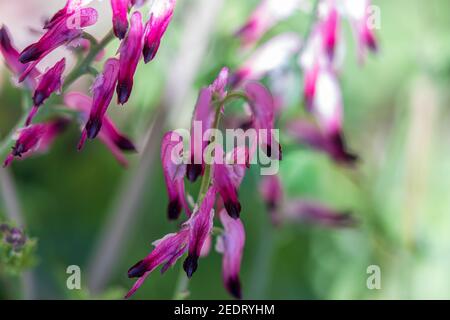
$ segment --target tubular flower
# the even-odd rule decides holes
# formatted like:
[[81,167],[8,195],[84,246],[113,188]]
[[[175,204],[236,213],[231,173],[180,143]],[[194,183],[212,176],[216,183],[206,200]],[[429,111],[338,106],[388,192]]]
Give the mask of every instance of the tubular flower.
[[49,29],[51,28],[62,19],[69,14],[73,13],[80,9],[88,4],[94,0],[68,0],[65,6],[61,9],[50,19],[45,23],[44,28],[45,29]]
[[19,81],[23,81],[40,61],[51,52],[55,49],[76,39],[82,35],[82,29],[96,23],[98,15],[97,11],[92,8],[82,8],[71,13],[68,13],[57,20],[37,42],[27,47],[20,53],[19,60],[22,63],[26,63],[31,62],[21,76]]
[[128,28],[128,19],[127,15],[128,15],[129,0],[111,0],[111,3],[113,15],[113,30],[116,37],[122,40],[126,35]]
[[318,202],[308,200],[298,199],[287,203],[284,209],[284,219],[303,222],[314,223],[330,227],[352,227],[356,222],[352,217],[349,212],[342,212],[334,210]]
[[320,22],[319,26],[322,38],[322,45],[330,60],[334,59],[335,51],[338,42],[340,22],[340,17],[336,7],[335,0],[328,0],[326,9],[327,9],[326,15],[324,19]]
[[26,125],[28,126],[37,112],[40,106],[49,98],[51,94],[60,90],[62,86],[62,75],[65,69],[65,58],[63,58],[45,73],[43,74],[35,91],[33,97],[33,102],[34,104],[26,120]]
[[190,216],[191,214],[190,210],[185,198],[185,194],[184,177],[186,173],[186,165],[182,163],[182,148],[183,144],[182,137],[178,134],[174,132],[168,132],[163,137],[161,149],[161,159],[169,201],[167,212],[169,219],[174,220],[178,218],[181,212],[183,206],[187,215]]
[[248,21],[236,32],[236,36],[240,38],[243,45],[245,46],[249,46],[259,41],[260,39],[268,30],[281,21],[286,19],[293,14],[296,10],[300,8],[304,2],[304,0],[285,0],[281,3],[277,0],[262,0],[250,17]]
[[269,176],[264,176],[261,181],[260,186],[260,192],[265,203],[268,209],[273,216],[276,212],[280,207],[284,194],[281,182],[279,176],[275,175],[271,175]]
[[105,63],[103,71],[96,79],[92,87],[93,97],[93,102],[89,118],[83,131],[79,145],[79,149],[81,149],[85,142],[86,138],[93,139],[97,136],[101,129],[104,116],[109,106],[112,99],[117,81],[119,70],[119,61],[114,58],[110,58]]
[[[127,161],[123,153],[124,151],[129,152],[136,152],[136,148],[131,140],[119,131],[107,114],[104,114],[102,122],[102,126],[98,135],[101,142],[105,144],[119,163],[125,166],[127,165]],[[76,92],[72,92],[64,95],[64,102],[67,107],[80,112],[80,121],[83,127],[89,118],[91,108],[93,104],[92,99],[84,94]]]
[[131,94],[133,83],[133,78],[141,55],[143,44],[143,31],[142,18],[140,12],[134,12],[131,18],[131,23],[129,32],[121,44],[119,49],[120,57],[120,65],[118,82],[117,87],[118,103],[123,105],[127,102]]
[[301,44],[300,38],[295,33],[284,33],[273,38],[256,50],[232,75],[230,81],[230,86],[234,88],[238,87],[243,83],[252,80],[259,80],[272,71],[278,69],[288,62],[288,60],[300,50]]
[[241,286],[239,276],[245,240],[245,233],[243,225],[240,219],[232,219],[223,209],[219,215],[222,224],[225,230],[217,240],[216,247],[217,251],[223,254],[222,267],[222,275],[225,287],[231,295],[238,299],[242,299]]
[[369,23],[369,12],[371,1],[369,0],[345,0],[346,7],[345,5],[346,12],[349,18],[358,47],[358,55],[360,62],[363,62],[367,52],[369,50],[373,52],[376,52],[378,48],[378,45],[374,29]]
[[[23,64],[19,62],[19,53],[16,49],[13,44],[8,30],[6,26],[2,26],[0,29],[0,51],[4,58],[6,65],[15,76],[19,77],[27,68],[27,64]],[[34,90],[36,86],[36,79],[41,74],[34,68],[30,70],[30,76],[25,83],[30,90]]]
[[281,145],[276,141],[273,134],[274,124],[274,101],[272,96],[268,90],[262,85],[256,82],[250,82],[245,87],[245,91],[249,100],[249,104],[252,112],[252,117],[253,127],[257,130],[258,138],[258,144],[266,148],[267,157],[272,157],[274,154],[280,161],[282,158]]
[[213,209],[216,197],[216,191],[213,186],[207,192],[200,206],[197,211],[193,213],[192,217],[189,221],[190,230],[188,248],[188,255],[183,264],[183,268],[190,279],[198,266],[198,260],[201,255],[202,249],[207,241],[212,231],[214,211]]
[[[213,99],[218,100],[225,98],[229,72],[227,68],[223,68],[214,82],[209,87],[203,88],[200,92],[195,108],[191,129],[190,158],[190,162],[187,166],[187,177],[191,182],[195,182],[199,176],[203,176],[205,166],[203,156],[204,151],[209,143],[209,137],[206,136],[207,131],[212,128],[214,120],[215,110],[213,104]],[[200,123],[201,127],[199,128]]]
[[165,237],[153,243],[155,247],[153,251],[144,259],[140,261],[128,270],[128,278],[139,278],[128,293],[127,292],[126,298],[131,297],[142,284],[149,275],[153,271],[160,265],[163,265],[161,272],[163,273],[168,269],[186,252],[188,245],[190,231],[188,225],[183,225],[179,232],[166,235]]
[[53,142],[57,135],[58,135],[65,129],[68,122],[64,119],[58,119],[45,123],[32,125],[18,130],[15,138],[16,140],[15,144],[12,149],[11,153],[9,154],[4,162],[4,167],[8,166],[13,161],[15,157],[22,158],[23,156],[27,156],[37,152],[45,152]]
[[328,154],[330,158],[339,163],[351,165],[357,160],[357,156],[348,151],[342,134],[338,133],[331,135],[327,135],[316,125],[310,121],[298,119],[290,122],[287,126],[287,133],[294,138],[300,143],[306,144],[314,149]]
[[150,17],[148,22],[146,23],[144,35],[144,41],[143,54],[145,63],[147,63],[154,59],[156,55],[160,45],[161,40],[165,33],[171,21],[173,14],[174,9],[176,2],[175,0],[156,0],[152,5],[150,13]]

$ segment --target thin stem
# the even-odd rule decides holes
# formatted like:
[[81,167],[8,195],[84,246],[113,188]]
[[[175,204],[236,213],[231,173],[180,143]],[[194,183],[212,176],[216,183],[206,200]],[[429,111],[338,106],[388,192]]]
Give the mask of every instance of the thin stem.
[[75,82],[78,78],[87,73],[92,74],[92,69],[91,65],[100,52],[114,39],[114,34],[111,29],[105,36],[97,45],[93,45],[89,53],[84,60],[82,60],[66,78],[63,87],[63,91]]

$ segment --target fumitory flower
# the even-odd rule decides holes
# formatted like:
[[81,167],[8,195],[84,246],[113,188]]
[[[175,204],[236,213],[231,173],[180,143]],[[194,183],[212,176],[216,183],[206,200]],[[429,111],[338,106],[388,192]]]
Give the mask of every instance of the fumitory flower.
[[65,69],[65,57],[58,62],[51,68],[46,71],[42,76],[36,89],[33,96],[33,107],[30,112],[26,120],[26,125],[29,125],[37,112],[40,106],[49,98],[51,94],[60,90],[62,86],[62,75]]
[[123,39],[127,33],[128,27],[128,14],[129,0],[111,0],[112,11],[113,15],[113,29],[114,33],[119,39]]
[[[15,76],[19,77],[27,68],[27,64],[23,64],[19,62],[19,53],[16,49],[13,44],[8,30],[5,25],[0,28],[0,51],[4,58],[6,65],[11,71]],[[26,84],[29,89],[34,90],[36,86],[36,79],[41,74],[34,68],[30,70],[30,77],[27,79]]]
[[80,150],[83,146],[86,138],[93,139],[98,135],[102,127],[103,119],[112,99],[117,81],[119,72],[119,61],[114,58],[110,58],[105,63],[103,71],[96,79],[92,87],[93,97],[93,102],[89,118],[83,131],[79,146]]
[[124,40],[123,40],[119,49],[120,57],[120,65],[117,89],[118,103],[123,105],[127,102],[131,94],[133,83],[133,78],[141,55],[143,44],[143,30],[142,17],[139,12],[134,12],[131,18],[130,29]]
[[29,126],[18,130],[15,137],[16,142],[12,149],[12,150],[4,162],[4,167],[8,166],[12,162],[15,157],[22,158],[23,156],[27,156],[35,152],[45,152],[53,142],[57,135],[58,135],[65,129],[68,122],[66,119],[57,119],[48,122]]
[[242,27],[235,33],[242,41],[243,45],[248,46],[256,42],[272,27],[279,22],[286,19],[293,14],[296,10],[300,8],[304,2],[304,0],[284,0],[281,2],[278,0],[262,0],[243,27]]
[[223,209],[219,214],[221,222],[224,228],[224,232],[218,237],[216,245],[216,250],[223,254],[222,265],[222,275],[225,286],[231,295],[238,299],[242,299],[241,286],[239,276],[241,263],[245,241],[245,233],[243,225],[240,219],[232,219]]
[[334,57],[336,46],[338,41],[340,24],[340,16],[337,9],[336,5],[335,0],[327,0],[325,8],[326,9],[325,16],[323,20],[319,22],[319,28],[322,38],[322,44],[327,54],[331,61]]
[[161,40],[168,27],[172,18],[176,0],[155,0],[152,5],[150,12],[150,16],[149,20],[146,24],[145,28],[143,53],[145,64],[153,60],[159,48]]
[[[124,151],[131,152],[136,152],[136,148],[131,140],[119,131],[111,119],[105,114],[102,120],[102,126],[99,132],[98,137],[103,144],[108,148],[119,163],[125,166],[127,165],[127,161],[123,153]],[[84,129],[84,127],[89,118],[92,105],[93,105],[92,98],[82,93],[72,92],[64,95],[64,102],[67,107],[80,112],[80,121]]]
[[96,10],[92,8],[82,8],[71,13],[68,13],[57,20],[37,42],[27,47],[20,53],[19,60],[22,63],[26,63],[31,62],[21,76],[19,81],[23,81],[38,63],[53,50],[78,38],[82,35],[82,29],[96,23],[98,14]]
[[177,219],[181,212],[183,206],[187,214],[189,217],[191,213],[185,198],[185,194],[184,177],[186,173],[186,165],[182,161],[182,145],[182,139],[180,135],[174,132],[167,132],[163,138],[161,148],[161,159],[169,200],[168,208],[167,211],[169,219]]
[[275,225],[279,223],[277,213],[280,209],[283,200],[284,194],[282,185],[280,179],[278,175],[269,175],[263,177],[260,184],[259,189],[261,196],[265,203],[268,210],[271,215],[272,221]]
[[68,15],[74,13],[94,0],[68,0],[65,6],[61,9],[55,14],[54,14],[52,18],[47,21],[44,26],[44,29],[49,29],[57,23],[62,19]]

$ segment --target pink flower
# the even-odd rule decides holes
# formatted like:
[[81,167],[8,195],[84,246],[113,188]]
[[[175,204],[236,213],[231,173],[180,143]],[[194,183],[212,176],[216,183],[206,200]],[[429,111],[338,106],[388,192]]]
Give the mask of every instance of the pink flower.
[[352,227],[356,222],[348,212],[343,212],[334,210],[318,202],[307,200],[297,199],[287,203],[284,209],[284,217],[286,220],[293,221],[306,222],[318,224],[330,227]]
[[298,9],[299,9],[304,1],[302,0],[284,0],[281,2],[278,0],[262,0],[243,27],[240,28],[235,34],[240,38],[243,45],[249,46],[259,41],[262,36],[271,28],[281,21],[286,19],[294,13]]
[[358,157],[348,151],[346,145],[344,138],[341,132],[335,132],[334,134],[330,135],[325,134],[318,126],[313,123],[306,120],[302,120],[298,119],[290,122],[287,126],[287,133],[296,139],[300,143],[304,143],[317,150],[328,154],[330,158],[339,163],[350,165],[354,164]]
[[340,17],[336,7],[335,0],[328,0],[327,4],[328,4],[325,18],[319,22],[319,28],[321,33],[322,39],[322,45],[330,60],[332,60],[335,54],[335,50],[337,45],[339,34],[340,21]]
[[273,135],[274,123],[274,100],[267,88],[257,82],[250,82],[245,87],[245,92],[249,100],[249,104],[252,112],[252,117],[253,127],[257,130],[258,136],[258,144],[266,148],[267,157],[272,157],[274,154],[280,161],[282,158],[281,145],[278,143]]
[[295,33],[284,33],[271,39],[255,51],[237,70],[231,77],[230,82],[231,87],[237,87],[246,82],[253,80],[255,81],[260,80],[270,72],[278,69],[288,62],[290,58],[300,51],[301,43],[300,39]]
[[[105,144],[119,163],[125,166],[127,165],[127,161],[123,153],[124,151],[131,152],[136,152],[136,148],[131,140],[119,131],[109,117],[105,114],[102,120],[102,126],[98,135],[101,142]],[[79,112],[81,116],[80,122],[84,125],[88,121],[92,105],[93,105],[92,98],[85,95],[84,93],[72,92],[64,95],[64,101],[66,106]]]
[[150,14],[150,18],[145,27],[144,39],[144,43],[143,54],[145,63],[147,63],[154,59],[156,55],[159,48],[162,37],[163,37],[172,18],[174,9],[176,2],[175,0],[156,0],[153,4],[151,8]]
[[26,63],[31,62],[21,76],[19,81],[23,81],[40,61],[51,52],[55,49],[76,39],[82,35],[82,29],[96,23],[98,15],[96,10],[92,8],[83,8],[71,13],[68,13],[57,20],[37,42],[27,47],[20,53],[19,60],[22,63]]
[[45,29],[49,29],[51,28],[69,14],[71,14],[75,12],[88,4],[94,0],[68,0],[64,8],[60,9],[54,16],[45,23],[44,28]]
[[103,71],[96,79],[92,87],[93,97],[93,102],[88,121],[83,131],[79,146],[80,150],[83,146],[86,138],[93,139],[97,136],[101,129],[104,116],[109,106],[112,99],[117,81],[119,70],[119,61],[114,58],[110,58],[105,63]]
[[123,39],[126,35],[128,28],[128,16],[127,18],[128,12],[129,0],[111,0],[112,11],[113,15],[113,27],[114,33],[119,39]]
[[213,186],[207,192],[199,208],[193,214],[189,222],[190,229],[188,249],[188,256],[183,263],[183,267],[188,277],[191,278],[198,266],[198,260],[201,255],[202,249],[211,233],[212,232],[214,211],[213,209],[216,197],[216,191]]
[[167,212],[169,219],[176,220],[179,216],[183,206],[187,215],[190,216],[191,214],[190,210],[185,198],[185,194],[184,177],[186,173],[186,165],[182,163],[182,147],[183,145],[181,136],[174,132],[167,132],[163,138],[161,148],[161,159],[169,201]]
[[260,183],[260,192],[264,201],[266,205],[269,210],[274,210],[278,209],[283,199],[284,192],[282,186],[280,179],[278,175],[269,175],[263,177]]
[[222,267],[222,275],[225,287],[226,287],[229,293],[238,299],[242,299],[241,286],[239,276],[241,263],[245,241],[245,233],[243,225],[240,219],[232,219],[223,209],[219,215],[222,224],[225,230],[217,240],[216,247],[217,251],[223,254]]
[[123,40],[119,49],[120,57],[120,65],[117,89],[118,103],[124,105],[128,100],[132,91],[134,75],[141,55],[143,44],[143,31],[142,18],[140,12],[134,12],[131,18],[131,25],[128,33],[124,40]]
[[[226,86],[228,82],[228,76],[229,72],[227,68],[223,68],[215,80],[212,85],[201,90],[196,104],[191,127],[191,144],[190,142],[191,154],[190,162],[187,166],[187,177],[191,182],[195,182],[199,176],[203,176],[205,166],[203,156],[204,151],[210,141],[205,135],[208,130],[212,128],[216,111],[213,105],[213,99],[223,99],[226,95]],[[201,124],[201,130],[198,130],[197,125]]]
[[[10,37],[9,32],[6,26],[2,26],[0,30],[0,51],[4,58],[6,65],[11,71],[15,76],[19,77],[27,68],[27,64],[23,64],[19,62],[19,53],[14,46]],[[36,79],[41,74],[34,68],[30,70],[30,76],[26,82],[27,87],[31,90],[35,89],[37,83]]]
[[21,158],[24,156],[28,156],[39,151],[41,153],[47,151],[47,150],[53,142],[57,135],[58,135],[65,129],[68,122],[64,119],[58,119],[45,123],[32,125],[18,130],[14,147],[4,162],[4,167],[8,166],[13,161],[15,157]]
[[179,232],[166,235],[165,237],[153,243],[155,249],[144,259],[140,261],[128,270],[128,277],[133,278],[137,277],[139,278],[128,293],[125,298],[131,297],[143,283],[148,276],[160,265],[163,265],[161,272],[163,273],[173,265],[187,250],[190,231],[188,226],[184,225]]
[[37,112],[40,106],[49,98],[51,94],[60,90],[62,86],[62,75],[65,69],[65,58],[63,58],[45,73],[43,74],[35,91],[33,97],[33,101],[34,105],[29,114],[26,120],[26,125],[28,126]]

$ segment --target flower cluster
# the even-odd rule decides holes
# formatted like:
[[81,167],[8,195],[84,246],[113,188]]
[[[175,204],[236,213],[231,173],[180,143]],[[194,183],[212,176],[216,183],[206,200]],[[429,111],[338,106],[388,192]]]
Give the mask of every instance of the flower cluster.
[[[14,46],[10,34],[4,25],[0,30],[0,49],[7,65],[19,83],[24,82],[27,89],[31,90],[33,105],[25,122],[25,127],[19,129],[14,137],[17,141],[3,165],[8,165],[16,157],[47,149],[56,136],[62,132],[62,124],[67,122],[63,116],[58,116],[48,122],[33,124],[34,118],[50,97],[67,89],[77,78],[85,73],[98,73],[90,64],[94,59],[101,60],[103,46],[107,43],[99,43],[84,29],[95,24],[98,18],[97,10],[88,6],[91,0],[68,0],[66,5],[45,22],[43,27],[44,33],[39,40],[19,52]],[[145,25],[141,13],[134,8],[141,5],[146,1],[118,0],[111,0],[113,33],[121,42],[117,57],[110,57],[104,64],[103,71],[98,74],[92,86],[92,97],[76,92],[63,92],[63,101],[67,107],[77,112],[83,128],[79,149],[84,145],[86,139],[93,139],[99,136],[101,140],[111,151],[121,164],[126,165],[126,160],[122,151],[135,151],[135,145],[119,131],[107,116],[107,110],[116,91],[118,104],[126,104],[132,92],[134,75],[141,58],[146,63],[154,58],[158,50],[162,38],[171,20],[176,0],[155,0],[151,7],[148,21]],[[62,46],[70,48],[76,46],[80,47],[85,60],[79,62],[73,71],[65,77],[66,62],[65,57],[42,73],[38,68],[38,64],[53,51]],[[105,39],[109,39],[108,34]]]

